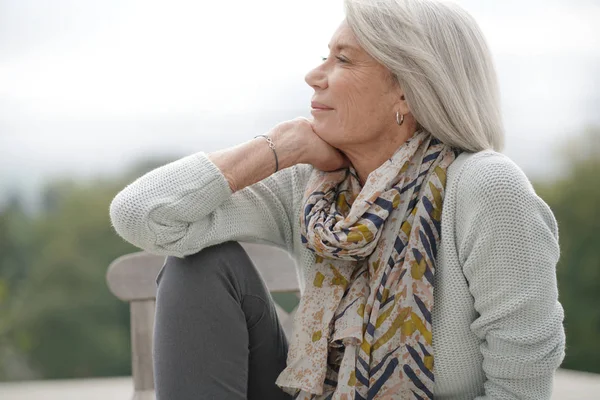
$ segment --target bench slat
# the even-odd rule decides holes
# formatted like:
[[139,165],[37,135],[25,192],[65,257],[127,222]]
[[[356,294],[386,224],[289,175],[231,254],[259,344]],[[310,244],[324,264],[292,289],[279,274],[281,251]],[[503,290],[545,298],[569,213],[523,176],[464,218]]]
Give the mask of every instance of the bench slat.
[[144,252],[137,252],[122,256],[118,258],[110,264],[107,274],[107,283],[109,288],[114,295],[123,301],[144,300],[156,299],[156,277],[164,264],[165,257],[151,254]]
[[[118,258],[110,264],[107,274],[107,284],[114,295],[124,301],[154,299],[156,295],[156,277],[164,264],[165,257],[151,254],[146,252],[136,252]],[[293,258],[285,251],[275,247],[251,243],[240,243],[244,248],[259,271],[270,292],[293,292],[299,290],[295,271]]]
[[270,292],[292,292],[299,291],[295,269],[295,261],[285,250],[275,247],[253,243],[246,243],[240,242],[259,271]]
[[132,362],[132,370],[134,381],[135,392],[153,390],[154,386],[152,357],[153,341],[153,332],[155,312],[155,300],[144,300],[130,302],[131,318]]

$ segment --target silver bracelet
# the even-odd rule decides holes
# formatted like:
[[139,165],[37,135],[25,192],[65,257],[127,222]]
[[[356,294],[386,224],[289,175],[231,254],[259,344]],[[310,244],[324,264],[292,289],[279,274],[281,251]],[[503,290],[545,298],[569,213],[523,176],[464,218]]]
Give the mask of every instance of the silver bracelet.
[[278,158],[275,150],[275,146],[273,140],[269,137],[265,135],[258,135],[253,138],[261,137],[265,137],[267,140],[269,147],[272,149],[275,156],[276,166],[276,172],[279,170],[278,165]]

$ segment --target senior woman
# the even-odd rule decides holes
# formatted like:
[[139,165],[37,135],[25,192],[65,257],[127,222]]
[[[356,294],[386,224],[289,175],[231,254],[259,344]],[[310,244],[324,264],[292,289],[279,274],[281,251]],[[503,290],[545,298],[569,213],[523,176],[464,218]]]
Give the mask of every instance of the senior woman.
[[[143,175],[115,197],[110,210],[113,226],[124,239],[150,252],[168,256],[158,278],[154,357],[157,399],[434,399],[549,399],[552,391],[554,372],[564,358],[563,310],[558,300],[555,268],[559,255],[557,224],[549,207],[537,196],[525,175],[501,150],[503,133],[495,73],[486,43],[474,20],[458,6],[433,0],[345,1],[346,17],[330,40],[330,56],[306,75],[306,81],[314,90],[311,119],[298,118],[280,123],[262,137],[256,137],[234,147],[209,154],[200,151]],[[251,260],[237,241],[264,243],[282,248],[294,255],[302,295],[289,344],[281,328],[272,301]]]

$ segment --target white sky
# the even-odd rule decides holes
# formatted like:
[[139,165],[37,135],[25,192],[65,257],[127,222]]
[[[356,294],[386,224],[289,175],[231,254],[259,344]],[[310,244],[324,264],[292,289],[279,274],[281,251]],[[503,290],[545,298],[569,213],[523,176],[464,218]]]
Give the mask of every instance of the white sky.
[[[33,42],[30,50],[12,57],[5,57],[0,67],[0,96],[15,100],[29,111],[54,115],[120,115],[183,112],[207,109],[253,110],[264,100],[264,94],[276,88],[278,82],[301,78],[306,70],[319,59],[315,47],[331,35],[332,21],[342,19],[341,3],[317,1],[288,2],[263,0],[262,1],[188,2],[126,1],[119,5],[109,4],[112,14],[103,16],[105,23],[90,28],[76,24],[72,32],[66,32],[55,40]],[[63,19],[76,18],[82,13],[79,7],[66,3]],[[315,19],[311,10],[318,4],[322,14]]]
[[[238,1],[123,1],[119,2],[73,1],[4,1],[15,30],[3,33],[10,36],[4,42],[6,47],[19,50],[0,57],[0,96],[30,112],[65,116],[146,114],[196,111],[200,109],[231,109],[251,111],[264,103],[281,82],[301,80],[308,69],[317,63],[332,33],[343,17],[341,1],[305,0],[295,2],[275,0]],[[600,2],[571,3],[547,1],[538,6],[534,1],[500,2],[495,1],[459,1],[476,16],[486,34],[496,57],[555,55],[568,57],[599,53],[600,23]],[[40,18],[44,20],[40,34],[49,35],[35,37]],[[26,42],[25,49],[19,49],[20,41]]]
[[[13,171],[16,165],[41,179],[52,171],[105,171],[107,155],[113,161],[165,150],[187,151],[181,143],[199,132],[202,137],[193,150],[218,148],[232,145],[249,136],[247,131],[222,135],[217,139],[194,124],[186,133],[185,118],[198,122],[208,114],[215,118],[219,115],[238,115],[245,119],[266,118],[271,125],[285,115],[308,111],[312,90],[304,83],[304,76],[326,53],[328,40],[343,18],[341,0],[168,1],[132,0],[0,0],[0,188],[22,178]],[[544,174],[551,145],[591,122],[600,123],[596,112],[600,103],[600,1],[570,0],[458,0],[477,19],[488,40],[497,64],[507,129],[507,153],[529,173]],[[143,122],[164,121],[163,129],[151,124],[156,135],[142,135]],[[230,122],[239,130],[241,124],[223,120],[224,128]],[[103,132],[90,123],[108,127]]]

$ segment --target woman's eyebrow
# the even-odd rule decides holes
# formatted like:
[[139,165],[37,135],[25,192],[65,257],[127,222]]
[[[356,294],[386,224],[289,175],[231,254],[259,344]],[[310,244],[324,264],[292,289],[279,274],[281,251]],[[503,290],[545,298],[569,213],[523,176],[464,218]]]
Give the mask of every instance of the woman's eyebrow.
[[[355,47],[351,45],[344,43],[338,43],[333,47],[337,50],[348,49],[353,51],[357,51],[359,50]],[[328,45],[328,48],[331,49],[331,45]]]

